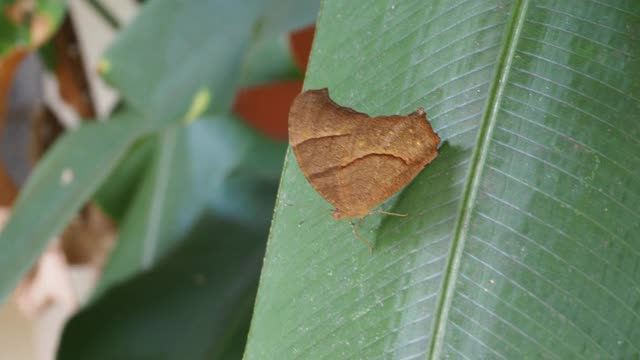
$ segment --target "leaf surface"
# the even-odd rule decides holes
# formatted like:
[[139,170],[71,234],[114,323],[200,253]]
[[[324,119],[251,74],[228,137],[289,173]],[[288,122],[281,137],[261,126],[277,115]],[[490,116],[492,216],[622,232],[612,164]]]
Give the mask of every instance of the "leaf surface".
[[640,105],[640,4],[632,1],[430,1],[374,1],[324,2],[305,84],[306,89],[328,87],[335,102],[374,115],[407,113],[423,106],[443,142],[439,157],[400,193],[382,206],[386,210],[410,215],[403,218],[369,215],[360,228],[360,233],[376,245],[373,257],[351,233],[350,224],[337,222],[329,216],[330,205],[319,197],[304,178],[291,152],[287,157],[245,358],[351,359],[528,358],[632,358],[640,355],[640,211],[640,125],[637,116]]

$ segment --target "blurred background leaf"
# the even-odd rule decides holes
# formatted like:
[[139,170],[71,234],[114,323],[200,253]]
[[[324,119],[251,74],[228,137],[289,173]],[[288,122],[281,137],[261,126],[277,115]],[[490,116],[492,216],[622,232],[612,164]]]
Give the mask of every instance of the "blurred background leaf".
[[[4,118],[7,111],[7,100],[11,84],[18,67],[30,50],[38,47],[43,44],[56,29],[61,22],[64,14],[64,8],[65,2],[61,0],[45,0],[35,1],[13,0],[0,0],[0,135],[3,131],[5,126]],[[4,162],[0,158],[0,206],[7,206],[13,203],[17,194],[17,187],[14,180],[10,175]]]
[[139,274],[130,281],[115,288],[91,306],[91,310],[82,313],[73,320],[64,335],[58,358],[63,359],[143,359],[148,358],[183,359],[237,359],[241,358],[252,309],[264,244],[264,228],[247,229],[244,223],[220,219],[219,215],[204,213],[195,226],[180,240],[184,245],[158,264],[153,271]]
[[[199,319],[193,330],[203,332],[184,344],[189,358],[238,358],[244,347],[261,261],[287,142],[271,140],[228,112],[239,85],[266,84],[271,81],[293,79],[300,76],[283,41],[287,31],[314,21],[318,2],[259,1],[241,6],[222,1],[195,1],[187,5],[158,1],[148,5],[105,56],[102,69],[108,80],[122,91],[126,106],[143,109],[163,129],[139,142],[96,197],[108,212],[121,220],[119,240],[109,259],[92,303],[67,325],[59,353],[60,358],[121,358],[142,341],[149,342],[133,355],[157,357],[167,355],[166,341],[186,325],[168,318],[153,335],[140,330],[156,324],[156,310],[149,309],[148,317],[122,313],[121,305],[130,301],[132,288],[157,289],[135,293],[142,308],[145,302],[155,302],[166,311],[173,312],[188,308],[193,318],[179,320],[189,322]],[[201,291],[184,284],[184,276],[166,276],[161,260],[199,267],[209,279],[205,301]],[[127,317],[112,327],[106,327],[95,318],[110,315]],[[181,296],[164,302],[156,292],[172,291],[171,287],[181,287]],[[201,243],[197,248],[201,253],[189,265],[189,258],[195,256],[188,243]],[[194,235],[191,230],[199,224],[201,229]],[[110,291],[113,285],[132,279]],[[173,347],[172,353],[178,354],[181,347]],[[114,341],[122,341],[121,346],[112,347]],[[243,290],[234,295],[237,286]]]
[[162,136],[154,137],[157,149],[125,219],[121,224],[119,241],[106,267],[96,295],[100,295],[104,289],[140,270],[147,269],[158,259],[175,246],[204,213],[216,214],[225,218],[233,219],[251,228],[260,228],[266,232],[272,211],[285,145],[269,141],[236,119],[227,117],[203,118],[188,127],[180,126],[164,131]]
[[65,0],[39,0],[35,1],[15,0],[1,0],[0,5],[0,59],[19,48],[34,48],[42,45],[55,30],[62,20],[65,12]]
[[[144,5],[133,23],[122,31],[99,65],[100,72],[122,96],[115,114],[101,124],[83,125],[63,136],[37,165],[20,195],[9,221],[0,236],[0,300],[5,298],[52,240],[94,194],[99,205],[119,223],[119,236],[92,301],[68,326],[60,350],[60,358],[106,358],[115,353],[119,357],[138,354],[158,358],[165,356],[169,340],[188,323],[201,332],[182,347],[172,346],[174,353],[194,354],[192,358],[240,358],[244,346],[265,243],[286,146],[280,126],[257,121],[247,109],[256,93],[249,86],[265,86],[278,81],[290,82],[284,101],[300,89],[302,70],[297,67],[290,53],[288,32],[314,22],[319,1],[253,0],[240,5],[226,1],[206,0],[179,2],[158,0]],[[189,317],[169,319],[157,328],[157,309],[170,314],[187,310]],[[130,309],[131,292],[150,313],[123,312],[122,303]],[[120,317],[111,327],[92,321],[95,316]],[[179,290],[179,297],[163,297],[158,294]],[[241,101],[234,101],[241,86],[246,90]],[[278,124],[286,123],[286,116],[279,112]],[[122,340],[121,347],[113,347],[114,339]],[[154,311],[143,302],[158,304]],[[153,335],[140,330],[154,327]],[[149,341],[146,346],[136,347],[142,341]]]
[[[274,190],[279,177],[285,144],[271,142],[227,115],[197,121],[198,115],[192,125],[171,127],[148,140],[155,150],[149,159],[151,164],[138,192],[122,224],[120,241],[106,267],[99,293],[114,282],[151,265],[175,244],[181,234],[189,229],[202,212],[215,209],[216,213],[264,225],[268,223],[275,194]],[[260,51],[254,51],[255,47],[261,48],[284,35],[291,27],[312,22],[318,4],[312,1],[307,2],[305,8],[298,6],[291,9],[292,20],[282,22],[279,28],[263,24],[274,22],[265,14],[255,24],[245,21],[252,16],[257,16],[262,7],[274,6],[289,14],[286,0],[271,3],[257,2],[252,6],[239,7],[210,1],[191,2],[187,7],[166,1],[148,7],[106,55],[109,66],[106,76],[115,84],[131,92],[136,101],[150,101],[164,92],[173,93],[171,104],[193,101],[193,94],[206,92],[212,99],[231,98],[237,89],[229,86],[234,81],[220,83],[213,91],[203,90],[203,81],[207,76],[216,79],[235,73],[240,74],[243,62],[265,68],[250,57],[246,58],[235,48],[242,45],[247,54],[261,55]],[[174,53],[186,34],[198,34],[206,43],[197,49],[207,48],[209,55],[193,55],[194,66],[184,66],[186,59]],[[153,89],[156,96],[147,91],[136,90],[136,76],[148,76],[161,85]],[[155,32],[159,25],[169,22],[177,27],[171,36],[154,36],[151,42],[147,34]],[[147,46],[169,54],[169,65],[164,59],[134,50]],[[230,101],[223,99],[224,110],[216,110],[214,99],[203,115],[229,112]],[[275,56],[268,61],[284,62],[290,68],[295,69],[286,48],[280,47],[288,56]],[[217,21],[218,30],[209,29],[211,22],[207,14],[213,11],[225,21]],[[158,118],[171,111],[164,108],[152,107],[146,109]],[[266,81],[266,71],[255,71],[248,67],[245,73]],[[280,79],[282,65],[274,65],[270,80]],[[124,182],[120,193],[126,193],[130,190],[128,182]],[[149,75],[154,66],[160,68],[157,76]],[[118,190],[111,187],[110,193],[118,198]],[[178,91],[182,87],[190,87],[191,91]],[[230,41],[225,34],[239,39]],[[190,38],[189,43],[197,42],[197,38]],[[212,31],[218,35],[214,36],[205,35]],[[263,29],[270,29],[270,37]],[[202,21],[197,21],[196,15],[202,17]],[[282,16],[282,11],[273,15]]]
[[[142,104],[137,123],[101,126],[116,128],[127,134],[126,141],[106,141],[99,150],[112,154],[124,154],[135,140],[155,142],[155,151],[151,158],[161,159],[149,171],[173,172],[164,166],[162,157],[174,158],[172,145],[184,127],[202,125],[189,125],[205,115],[215,115],[228,120],[232,100],[247,62],[246,55],[253,46],[282,35],[293,26],[311,22],[319,4],[314,2],[282,8],[283,12],[263,11],[270,6],[289,6],[287,1],[258,1],[238,7],[222,2],[200,0],[185,4],[157,1],[145,7],[137,21],[124,31],[101,65],[101,69],[122,92],[125,104],[119,112],[127,113],[138,104]],[[37,210],[40,201],[59,191],[60,174],[67,168],[80,169],[100,165],[81,153],[76,158],[49,160],[50,154],[45,157],[45,163],[54,164],[37,171],[21,194],[19,201],[7,226],[0,236],[0,246],[8,251],[2,253],[8,261],[0,263],[4,269],[0,283],[0,293],[4,298],[54,235],[68,222],[79,207],[109,175],[108,171],[99,171],[84,191],[73,194],[74,203],[66,203],[62,200],[47,205],[52,222],[38,230],[17,248],[15,244],[19,236],[28,236],[23,232],[25,224],[40,216]],[[256,146],[257,155],[248,159],[253,166],[245,176],[271,176],[271,181],[275,183],[281,165],[274,155],[283,145],[271,144],[266,140],[241,141]],[[134,236],[139,241],[156,242],[158,221],[163,215],[155,211],[148,214],[161,216],[140,218],[154,228],[152,236]],[[225,134],[240,134],[238,138],[259,136],[248,130],[230,130],[231,121],[221,121]],[[188,230],[190,219],[176,219],[176,229],[162,228],[170,232],[166,235],[179,237],[179,232]],[[58,154],[68,154],[79,151],[73,141],[56,145]],[[180,187],[212,185],[207,179],[187,179],[185,183],[176,182]],[[209,29],[211,23],[208,15],[213,10],[220,18],[216,23],[217,30]],[[145,256],[147,266],[151,265],[161,253],[153,251]],[[277,18],[291,16],[299,17],[279,23],[268,17],[268,13]],[[80,131],[69,136],[86,142],[82,134],[88,131]],[[199,41],[200,45],[192,52],[184,45]],[[169,36],[164,32],[167,22],[175,27]],[[246,166],[227,165],[227,169],[238,171]],[[40,192],[38,197],[31,193],[36,181]],[[111,186],[113,195],[122,198],[120,191]],[[150,140],[141,138],[150,131],[155,133]],[[226,149],[219,159],[232,153],[236,150]],[[234,157],[232,161],[246,162],[247,158]],[[185,60],[183,52],[192,58],[191,63]],[[14,253],[13,248],[23,251],[19,257]],[[195,193],[202,194],[206,188],[198,188]],[[196,216],[185,210],[185,217]],[[155,56],[161,51],[165,53],[166,57]],[[169,209],[160,204],[158,208],[162,211]],[[204,171],[196,176],[207,176],[208,172]],[[138,51],[146,46],[152,51]],[[85,186],[85,179],[81,179],[80,186]],[[109,170],[108,163],[101,170]],[[152,182],[161,180],[147,177]],[[181,209],[170,209],[180,214]],[[135,250],[146,246],[133,246]],[[154,245],[153,249],[166,249]],[[110,161],[120,160],[114,156]],[[133,255],[132,259],[142,259]]]
[[402,218],[374,215],[367,217],[359,231],[376,245],[373,257],[351,233],[350,224],[333,220],[329,215],[330,206],[308,184],[290,151],[287,158],[246,351],[245,359],[406,359],[635,358],[640,356],[640,236],[640,122],[640,3],[631,1],[554,1],[548,0],[482,1],[324,1],[304,88],[328,87],[335,102],[373,115],[407,113],[423,106],[443,141],[439,157],[383,208],[410,215]]
[[[137,113],[123,113],[105,123],[90,124],[64,135],[47,154],[31,174],[27,183],[22,189],[9,221],[0,234],[0,280],[0,299],[4,300],[17,284],[20,279],[35,262],[38,256],[44,251],[48,244],[64,227],[109,174],[133,142],[148,131],[147,122],[143,121]],[[79,149],[93,149],[90,153]]]

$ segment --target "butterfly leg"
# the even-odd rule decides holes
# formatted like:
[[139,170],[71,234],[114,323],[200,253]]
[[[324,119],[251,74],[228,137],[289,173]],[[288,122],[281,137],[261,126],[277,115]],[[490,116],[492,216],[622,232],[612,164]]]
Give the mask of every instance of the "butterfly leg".
[[350,220],[350,223],[352,227],[352,231],[353,235],[363,242],[369,249],[372,256],[373,252],[373,249],[371,245],[367,239],[362,236],[358,234],[357,230],[361,223],[363,219],[364,218],[360,218],[358,222],[354,224],[352,220]]

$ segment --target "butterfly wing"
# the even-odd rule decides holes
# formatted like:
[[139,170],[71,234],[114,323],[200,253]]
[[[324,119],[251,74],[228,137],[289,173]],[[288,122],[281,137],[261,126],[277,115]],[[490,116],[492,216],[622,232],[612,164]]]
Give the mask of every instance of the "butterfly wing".
[[388,116],[372,117],[335,104],[328,96],[328,92],[324,89],[307,91],[298,96],[292,106],[289,118],[290,141],[302,172],[319,194],[338,209],[338,218],[351,218],[366,216],[371,208],[379,204],[407,185],[421,170],[427,164],[437,156],[437,146],[440,140],[431,128],[423,111],[404,116]]

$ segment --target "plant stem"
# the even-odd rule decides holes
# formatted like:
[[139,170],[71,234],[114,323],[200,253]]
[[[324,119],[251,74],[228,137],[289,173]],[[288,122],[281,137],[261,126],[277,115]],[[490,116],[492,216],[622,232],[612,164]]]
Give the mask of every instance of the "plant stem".
[[120,23],[112,13],[105,7],[101,4],[99,0],[88,0],[88,2],[99,15],[114,29],[120,29]]

